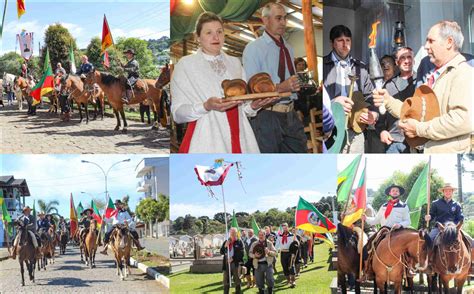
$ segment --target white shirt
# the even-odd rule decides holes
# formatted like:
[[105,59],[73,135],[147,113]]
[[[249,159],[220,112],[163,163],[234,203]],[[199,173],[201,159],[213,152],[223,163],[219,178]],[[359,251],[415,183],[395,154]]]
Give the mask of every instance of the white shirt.
[[388,203],[385,203],[378,211],[375,217],[367,217],[366,222],[370,225],[374,225],[379,224],[382,226],[386,226],[392,228],[395,224],[399,224],[403,227],[409,227],[411,224],[410,214],[409,210],[408,205],[399,200],[394,206],[389,216],[385,219],[385,214],[386,208]]
[[126,220],[130,229],[135,229],[135,225],[136,225],[133,219],[127,211],[126,210],[124,211],[118,211],[118,212],[116,216],[113,220],[113,225],[120,224],[124,224]]

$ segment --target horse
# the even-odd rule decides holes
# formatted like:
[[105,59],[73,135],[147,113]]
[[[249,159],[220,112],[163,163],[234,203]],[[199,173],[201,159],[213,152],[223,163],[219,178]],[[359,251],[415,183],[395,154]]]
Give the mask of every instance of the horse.
[[[171,106],[168,97],[167,93],[163,89],[170,81],[172,66],[171,67],[167,64],[163,67],[160,75],[156,81],[155,85],[155,88],[163,90],[161,100],[160,109],[162,113],[161,117],[162,117],[161,125],[166,128],[167,122],[167,116],[168,118],[170,111],[171,113],[170,106]],[[156,122],[156,117],[155,120]]]
[[90,270],[91,269],[96,266],[95,265],[95,256],[97,248],[97,235],[95,231],[97,226],[97,222],[94,218],[90,223],[89,231],[85,237],[84,244],[84,251],[85,255],[86,265],[89,265]]
[[82,107],[84,107],[86,116],[86,124],[89,120],[88,103],[90,102],[93,104],[95,113],[93,120],[97,119],[97,109],[99,109],[101,116],[102,121],[104,117],[104,105],[105,95],[103,91],[98,87],[92,86],[91,85],[92,89],[87,89],[84,84],[80,77],[76,75],[69,74],[61,79],[61,90],[65,90],[70,93],[70,95],[76,103],[78,107],[80,118],[81,123],[83,119],[82,112]]
[[116,262],[117,270],[117,274],[120,278],[122,280],[127,277],[127,274],[130,274],[130,254],[132,243],[132,238],[129,231],[128,225],[117,225],[111,235],[112,247],[114,254]]
[[361,234],[352,229],[341,224],[343,223],[338,223],[337,228],[337,251],[338,249],[337,258],[337,262],[338,284],[341,288],[341,292],[344,294],[347,294],[346,275],[352,275],[356,278],[355,285],[355,293],[360,294],[360,289],[359,274],[360,256],[358,247]]
[[435,273],[439,274],[440,280],[440,286],[443,286],[445,293],[449,293],[449,283],[453,278],[455,281],[455,287],[458,294],[461,294],[463,286],[468,277],[471,266],[472,254],[468,241],[464,239],[461,230],[463,223],[461,222],[456,225],[451,222],[444,223],[446,224],[437,223],[440,232],[438,237],[435,241],[435,245],[432,254],[432,267]]
[[415,269],[419,271],[425,271],[428,266],[428,251],[431,246],[431,240],[428,234],[423,230],[418,231],[410,228],[405,228],[394,231],[390,230],[385,238],[380,241],[374,251],[374,256],[372,260],[372,268],[375,275],[375,282],[377,287],[383,293],[387,293],[388,284],[391,280],[394,284],[395,293],[401,293],[402,284],[402,280],[404,276],[405,270],[414,271],[412,267],[415,263]]
[[66,248],[68,241],[68,232],[65,226],[63,226],[60,232],[60,238],[59,236],[60,242],[59,244],[60,248],[60,254],[63,255],[65,254]]
[[18,232],[20,235],[20,239],[18,245],[16,249],[18,253],[18,256],[20,265],[20,269],[22,281],[22,286],[25,286],[24,273],[24,264],[25,264],[29,274],[30,281],[35,282],[35,267],[36,261],[35,250],[31,236],[23,222],[18,222]]
[[48,258],[50,259],[52,258],[54,263],[54,252],[53,241],[54,241],[51,237],[51,236],[48,229],[48,232],[46,232],[40,233],[40,237],[42,246],[40,248],[40,252],[41,254],[37,265],[39,270],[43,269],[46,270],[46,267],[48,263]]
[[[121,125],[120,118],[121,115],[123,122],[123,127],[122,132],[126,133],[128,124],[127,125],[122,98],[125,92],[125,85],[126,83],[125,78],[118,78],[107,73],[100,72],[94,69],[94,70],[88,73],[86,77],[86,83],[90,85],[97,83],[105,93],[111,106],[112,106],[117,122],[115,129],[116,131],[120,130]],[[140,78],[137,82],[137,87],[143,89],[142,91],[139,90],[134,92],[134,97],[130,98],[129,104],[137,104],[149,98],[152,102],[150,106],[155,110],[159,109],[161,95],[161,91],[150,90],[150,84],[154,83],[154,80],[145,81]]]
[[29,104],[32,102],[28,100],[29,95],[27,94],[28,84],[25,78],[21,77],[16,77],[14,81],[14,88],[15,94],[17,98],[19,110],[23,110],[23,100],[25,99],[28,103]]

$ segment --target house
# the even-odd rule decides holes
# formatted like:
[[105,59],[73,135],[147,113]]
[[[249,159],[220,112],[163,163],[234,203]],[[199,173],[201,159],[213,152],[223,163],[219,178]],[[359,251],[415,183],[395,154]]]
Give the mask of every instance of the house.
[[169,157],[151,157],[149,158],[143,158],[138,164],[136,168],[136,178],[139,178],[136,191],[144,193],[144,197],[152,197],[158,200],[158,195],[160,194],[169,195]]

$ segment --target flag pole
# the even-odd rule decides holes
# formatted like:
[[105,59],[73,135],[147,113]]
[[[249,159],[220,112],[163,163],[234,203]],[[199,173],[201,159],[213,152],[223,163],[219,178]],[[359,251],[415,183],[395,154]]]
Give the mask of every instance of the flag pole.
[[[358,162],[356,169],[356,171],[353,176],[351,182],[352,180],[351,185],[349,191],[348,199],[347,200],[346,205],[345,205],[343,214],[345,215],[349,207],[351,200],[351,194],[354,183],[355,178],[359,167],[360,166],[361,158]],[[361,155],[360,155],[361,157],[363,156]],[[343,221],[343,219],[340,220]]]
[[[361,229],[361,237],[359,240],[359,246],[360,250],[359,255],[360,255],[359,262],[359,280],[361,277],[363,261],[363,240],[364,232],[365,220],[366,219],[362,218]],[[364,193],[366,198],[367,196],[367,157],[365,158],[364,177],[364,182],[365,190]],[[366,208],[364,206],[363,211],[363,215],[365,214],[365,210]]]
[[[226,231],[226,242],[228,242],[229,234],[228,230],[227,217],[225,199],[224,193],[224,189],[223,182],[221,186],[221,187],[224,211],[224,216]],[[228,271],[229,283],[229,287],[232,287],[232,279],[230,266],[230,262],[229,249],[227,249],[227,263]]]
[[[429,157],[428,163],[427,188],[427,214],[431,213],[430,212],[430,206],[431,202],[430,197],[430,184],[431,162],[431,154]],[[427,221],[426,228],[430,227],[429,226],[429,221]]]

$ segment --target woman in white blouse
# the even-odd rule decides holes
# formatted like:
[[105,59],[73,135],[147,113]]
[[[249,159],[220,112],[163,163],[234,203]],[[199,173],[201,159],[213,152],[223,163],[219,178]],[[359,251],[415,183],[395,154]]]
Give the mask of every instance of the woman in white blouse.
[[176,64],[171,81],[172,104],[171,108],[174,120],[178,123],[188,123],[187,130],[179,150],[180,153],[260,153],[254,134],[247,117],[253,117],[261,107],[273,102],[279,97],[254,100],[252,102],[232,101],[223,100],[224,94],[221,84],[224,79],[240,79],[247,81],[244,70],[239,59],[229,56],[222,51],[224,40],[224,30],[222,20],[215,14],[205,11],[198,19],[196,26],[196,36],[200,47],[196,53],[184,57]]

